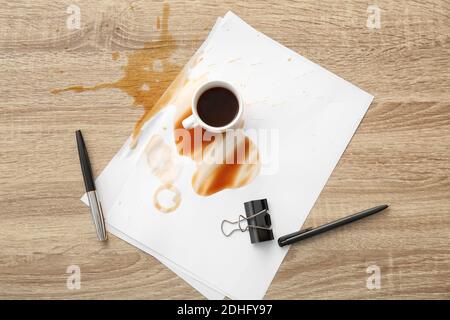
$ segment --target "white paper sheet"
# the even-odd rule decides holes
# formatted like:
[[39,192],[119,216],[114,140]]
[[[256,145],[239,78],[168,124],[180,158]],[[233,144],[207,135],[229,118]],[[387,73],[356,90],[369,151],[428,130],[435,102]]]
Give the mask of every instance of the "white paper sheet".
[[247,128],[277,130],[279,136],[278,159],[273,159],[270,150],[260,150],[262,160],[273,160],[263,165],[268,174],[261,174],[249,184],[239,189],[225,190],[208,197],[197,196],[190,183],[196,166],[190,158],[180,157],[183,169],[176,183],[182,194],[182,203],[174,213],[162,214],[154,208],[151,200],[152,194],[160,184],[149,168],[142,150],[156,130],[171,147],[175,148],[170,131],[160,130],[172,125],[176,106],[169,106],[148,124],[144,130],[136,150],[131,151],[125,146],[118,154],[125,157],[136,157],[131,171],[127,168],[111,166],[104,170],[115,170],[115,175],[126,177],[117,182],[117,188],[121,190],[112,207],[108,208],[107,221],[109,225],[142,245],[166,263],[170,261],[192,279],[196,279],[214,291],[221,292],[234,299],[259,299],[263,298],[288,249],[280,248],[275,241],[251,245],[248,234],[236,234],[230,238],[225,238],[220,231],[220,222],[224,219],[235,220],[238,214],[243,212],[243,202],[263,198],[268,199],[275,237],[294,231],[302,225],[373,99],[371,95],[286,48],[252,28],[232,13],[228,13],[209,38],[202,61],[192,71],[192,75],[206,73],[209,79],[224,79],[234,83],[242,93],[245,103],[245,123]]

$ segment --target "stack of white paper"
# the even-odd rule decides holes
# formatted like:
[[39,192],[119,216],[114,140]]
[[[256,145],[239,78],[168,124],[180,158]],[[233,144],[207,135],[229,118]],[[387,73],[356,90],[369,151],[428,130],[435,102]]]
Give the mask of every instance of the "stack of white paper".
[[[131,137],[112,160],[96,181],[106,218],[108,230],[114,234],[157,258],[208,298],[259,299],[263,298],[288,249],[280,248],[275,240],[251,245],[248,233],[236,233],[230,238],[225,238],[219,229],[222,219],[235,220],[239,214],[244,214],[243,202],[267,197],[275,237],[295,231],[302,225],[373,99],[371,95],[290,50],[252,28],[235,15],[230,12],[217,22],[208,38],[183,71],[185,79],[167,100],[167,105],[144,126],[134,149],[130,148]],[[189,99],[198,83],[212,79],[221,79],[233,83],[243,95],[245,129],[252,129],[245,133],[257,145],[261,165],[259,173],[240,188],[228,189],[205,196],[191,183],[199,165],[189,157],[179,155],[175,143],[173,126],[190,108]],[[179,206],[170,213],[155,206],[154,197],[168,178],[179,194]],[[166,148],[176,172],[171,178],[161,177],[157,170],[158,163],[152,163],[159,155],[155,144]]]

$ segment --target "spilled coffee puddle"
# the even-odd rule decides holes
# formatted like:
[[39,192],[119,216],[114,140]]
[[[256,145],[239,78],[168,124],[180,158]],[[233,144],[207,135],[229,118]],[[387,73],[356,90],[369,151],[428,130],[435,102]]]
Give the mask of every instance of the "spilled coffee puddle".
[[[197,165],[197,169],[192,178],[192,186],[196,193],[203,196],[209,196],[225,189],[233,189],[245,186],[253,180],[258,174],[261,166],[257,146],[246,136],[242,130],[237,130],[214,135],[213,137],[208,137],[204,129],[197,127],[189,130],[189,135],[181,134],[175,137],[176,146],[180,155],[188,156],[194,160]],[[188,103],[186,108],[177,108],[183,110],[175,123],[175,132],[181,132],[186,131],[181,124],[182,120],[191,114],[190,106]],[[234,142],[231,148],[227,145],[227,139],[232,138]],[[207,137],[207,139],[201,139],[201,137]],[[184,140],[189,138],[189,142]]]
[[[197,168],[192,178],[192,187],[197,194],[204,196],[209,196],[226,189],[233,189],[247,185],[258,175],[260,168],[260,161],[257,146],[247,137],[243,133],[237,136],[234,148],[224,153],[222,162],[214,163],[204,160],[220,147],[225,139],[195,142],[194,130],[200,130],[201,135],[205,133],[203,129],[199,128],[187,130],[182,127],[181,121],[192,114],[191,107],[192,96],[195,90],[203,81],[207,80],[207,75],[203,75],[193,79],[188,77],[188,71],[203,61],[202,52],[198,52],[184,67],[164,92],[156,92],[153,88],[161,88],[160,83],[167,79],[167,70],[177,70],[178,66],[172,63],[170,59],[176,48],[176,43],[168,29],[168,22],[170,10],[168,4],[164,4],[162,19],[157,18],[157,28],[161,32],[157,41],[147,44],[143,48],[128,55],[128,62],[124,69],[124,76],[116,82],[104,83],[93,86],[73,86],[61,89],[56,89],[51,92],[57,94],[70,91],[78,93],[103,89],[118,89],[126,93],[133,98],[133,105],[142,107],[145,111],[135,125],[132,135],[131,149],[137,145],[143,125],[157,113],[168,105],[176,106],[176,112],[173,129],[177,132],[184,131],[184,135],[174,137],[179,155],[190,157],[196,162]],[[161,185],[153,196],[154,204],[157,209],[162,212],[171,212],[177,209],[181,201],[181,194],[174,184],[176,176],[171,174],[179,169],[170,166],[172,162],[168,162],[164,170],[152,161],[148,160],[148,164],[156,178],[160,180]],[[146,148],[147,159],[162,153],[167,156],[167,146],[157,137],[152,137]],[[173,205],[169,207],[162,205],[158,199],[158,194],[163,191],[172,192]],[[239,148],[245,152],[243,161],[232,163],[227,163],[225,158],[235,156]],[[112,60],[118,60],[119,53],[113,53]],[[224,138],[229,133],[222,133]],[[175,156],[170,154],[170,160]]]
[[[143,48],[135,51],[128,55],[128,62],[124,69],[124,76],[116,82],[98,84],[93,86],[71,86],[66,88],[53,90],[52,93],[56,94],[69,91],[80,93],[90,91],[96,91],[102,89],[118,89],[124,92],[133,98],[133,105],[142,107],[145,110],[143,115],[136,124],[132,136],[137,137],[144,123],[162,108],[163,104],[157,102],[164,91],[160,83],[168,80],[167,75],[168,70],[179,70],[179,66],[172,63],[170,59],[176,48],[176,43],[172,36],[168,30],[169,26],[168,21],[170,12],[170,8],[168,4],[164,4],[161,22],[157,23],[157,29],[161,31],[157,40],[153,42],[145,44]],[[119,57],[119,52],[112,52],[112,59],[116,61]]]

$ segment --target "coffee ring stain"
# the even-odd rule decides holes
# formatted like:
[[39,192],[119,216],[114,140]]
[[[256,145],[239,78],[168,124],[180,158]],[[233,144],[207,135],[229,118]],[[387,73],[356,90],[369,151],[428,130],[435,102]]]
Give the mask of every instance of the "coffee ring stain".
[[[175,211],[179,206],[181,202],[181,194],[179,190],[172,184],[170,183],[166,183],[168,184],[164,184],[157,188],[153,195],[153,203],[156,209],[164,213],[169,213]],[[159,200],[159,194],[163,191],[169,191],[173,193],[172,202],[173,200],[173,205],[169,207],[166,207],[161,204]]]

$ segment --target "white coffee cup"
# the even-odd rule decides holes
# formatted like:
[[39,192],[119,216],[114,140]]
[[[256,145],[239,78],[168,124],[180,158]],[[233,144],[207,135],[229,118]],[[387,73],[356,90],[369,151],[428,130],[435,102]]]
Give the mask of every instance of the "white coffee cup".
[[[241,96],[234,86],[227,82],[220,80],[216,80],[212,81],[209,81],[199,86],[194,93],[192,100],[192,115],[186,118],[182,122],[182,126],[186,129],[190,129],[195,127],[200,126],[206,130],[215,133],[220,133],[238,126],[242,117],[243,111],[243,102]],[[206,91],[212,88],[217,88],[215,87],[223,88],[228,90],[233,93],[236,98],[238,102],[238,110],[235,116],[232,121],[225,125],[220,127],[211,126],[204,122],[199,116],[197,111],[197,107],[198,101],[202,94]]]

